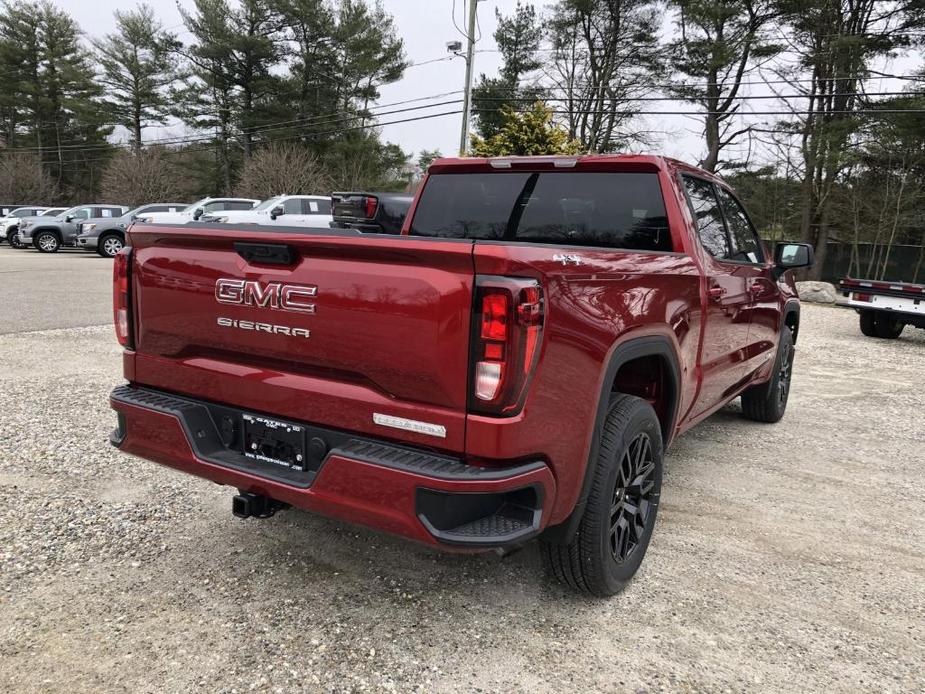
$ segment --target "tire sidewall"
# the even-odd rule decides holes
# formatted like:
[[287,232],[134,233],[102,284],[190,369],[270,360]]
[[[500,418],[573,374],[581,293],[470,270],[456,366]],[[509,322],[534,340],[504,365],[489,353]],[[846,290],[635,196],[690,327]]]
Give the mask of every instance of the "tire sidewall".
[[[596,506],[594,516],[602,521],[597,540],[597,551],[602,570],[601,575],[611,593],[619,592],[636,573],[644,559],[656,522],[663,476],[663,445],[659,422],[651,406],[646,401],[641,401],[621,433],[620,443],[615,455],[609,456],[608,460],[599,459],[599,464],[604,465],[606,470],[606,481],[603,487],[604,493],[588,501]],[[610,507],[617,480],[621,460],[626,449],[639,433],[646,433],[650,440],[655,468],[653,476],[654,485],[651,511],[645,530],[636,548],[625,562],[619,563],[614,559],[610,547]]]
[[[41,252],[46,253],[56,253],[60,248],[60,242],[55,234],[50,232],[39,232],[35,237],[34,244],[35,248]],[[55,245],[53,248],[45,249],[41,247],[41,239],[46,236],[51,236],[55,241]]]
[[780,343],[778,347],[778,352],[774,367],[774,375],[770,383],[770,391],[768,396],[774,399],[774,404],[775,412],[779,419],[784,416],[789,399],[793,376],[793,358],[791,358],[791,364],[789,377],[791,382],[788,385],[786,397],[782,402],[778,396],[780,380],[780,370],[783,365],[784,353],[784,345],[786,344],[788,348],[788,353],[795,357],[792,332],[786,327],[781,333]]
[[118,234],[112,233],[108,233],[98,238],[97,245],[98,253],[104,257],[113,258],[115,254],[111,255],[105,251],[105,242],[110,239],[117,239],[121,241],[123,248],[124,246],[124,241]]

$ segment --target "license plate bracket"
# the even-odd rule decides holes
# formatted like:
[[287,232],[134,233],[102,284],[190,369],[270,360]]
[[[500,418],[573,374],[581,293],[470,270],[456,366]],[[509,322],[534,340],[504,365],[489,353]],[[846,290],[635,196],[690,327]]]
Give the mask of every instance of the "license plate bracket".
[[242,451],[245,456],[253,460],[278,466],[299,470],[306,470],[305,439],[305,428],[295,424],[257,415],[242,414],[243,434]]

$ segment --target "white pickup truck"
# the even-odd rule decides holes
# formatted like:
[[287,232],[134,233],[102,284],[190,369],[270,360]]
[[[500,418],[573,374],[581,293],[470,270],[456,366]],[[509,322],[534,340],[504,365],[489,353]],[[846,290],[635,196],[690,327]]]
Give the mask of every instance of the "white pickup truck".
[[246,210],[230,210],[203,215],[200,221],[205,222],[232,224],[251,224],[328,229],[333,219],[331,212],[331,196],[305,195],[282,195],[267,199],[252,209]]
[[839,282],[839,294],[836,299],[836,305],[854,309],[859,313],[861,331],[865,336],[886,339],[897,339],[907,325],[925,330],[925,285],[907,283],[845,278]]

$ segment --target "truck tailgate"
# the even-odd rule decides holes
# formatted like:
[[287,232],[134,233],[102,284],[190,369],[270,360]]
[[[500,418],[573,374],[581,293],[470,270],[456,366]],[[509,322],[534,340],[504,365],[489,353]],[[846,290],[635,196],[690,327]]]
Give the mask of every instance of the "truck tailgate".
[[[468,351],[473,282],[471,243],[407,237],[376,238],[334,231],[314,234],[223,228],[136,226],[131,229],[135,337],[134,382],[284,417],[458,451],[463,449],[468,371]],[[250,260],[242,243],[291,254],[291,260],[280,265]],[[418,429],[392,418],[434,425]]]

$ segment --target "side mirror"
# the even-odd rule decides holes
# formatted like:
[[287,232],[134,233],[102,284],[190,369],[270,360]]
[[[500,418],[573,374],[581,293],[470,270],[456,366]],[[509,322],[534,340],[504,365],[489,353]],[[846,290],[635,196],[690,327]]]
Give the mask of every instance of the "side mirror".
[[781,275],[788,270],[807,267],[811,267],[814,263],[814,249],[812,244],[783,242],[776,245],[774,254],[775,268],[778,274]]
[[201,218],[204,213],[204,208],[200,207],[194,211],[193,215],[193,219],[197,221]]
[[65,222],[67,223],[71,223],[75,218],[75,216],[73,215],[67,215],[65,218]]
[[270,215],[271,219],[275,220],[276,218],[285,214],[284,206],[276,206],[271,210]]

